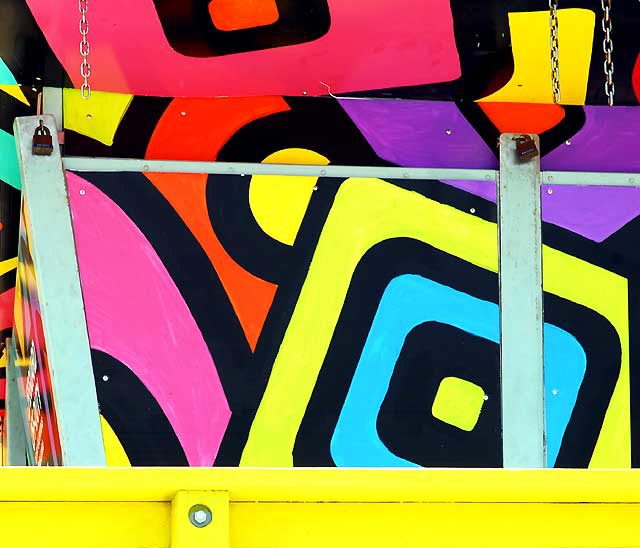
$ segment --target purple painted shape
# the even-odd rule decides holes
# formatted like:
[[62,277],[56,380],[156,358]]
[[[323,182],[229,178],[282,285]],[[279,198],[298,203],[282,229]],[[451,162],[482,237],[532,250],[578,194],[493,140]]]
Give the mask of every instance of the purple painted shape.
[[340,104],[360,130],[378,155],[384,159],[402,166],[412,167],[497,169],[498,163],[496,156],[460,112],[454,102],[427,101],[340,99]]
[[[437,167],[497,169],[498,164],[494,155],[452,102],[341,99],[340,103],[379,156],[398,165],[413,167]],[[610,107],[586,106],[586,124],[570,141],[570,145],[561,145],[542,159],[542,170],[640,172],[640,156],[637,152],[637,137],[640,133],[640,109],[636,107]],[[600,242],[640,214],[640,188],[604,187],[554,186],[543,187],[542,202],[542,216],[544,220]],[[494,185],[483,182],[463,181],[445,181],[446,183],[495,202],[497,193]]]
[[130,368],[159,403],[182,445],[190,466],[209,466],[213,464],[231,414],[215,365],[200,331],[177,287],[153,248],[138,228],[115,203],[89,182],[72,173],[67,173],[67,179],[77,253],[91,347],[109,354]]
[[637,139],[640,132],[640,109],[636,107],[628,107],[620,106],[613,108],[605,106],[584,106],[586,121],[582,129],[570,139],[570,145],[564,145],[547,154],[542,160],[542,170],[576,171],[640,172],[640,156],[637,152]]
[[[542,159],[542,169],[564,171],[640,172],[640,155],[637,150],[637,139],[640,134],[640,109],[632,107],[585,106],[586,121],[584,127],[570,141],[571,145],[564,145],[552,151]],[[618,230],[640,213],[640,188],[622,187],[572,187],[551,185],[542,191],[543,218],[599,242]],[[553,192],[550,196],[549,189]]]

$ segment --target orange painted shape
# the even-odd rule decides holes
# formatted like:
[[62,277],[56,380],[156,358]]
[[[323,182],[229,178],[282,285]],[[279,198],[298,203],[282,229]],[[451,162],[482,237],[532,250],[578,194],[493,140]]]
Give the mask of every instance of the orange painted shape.
[[[278,286],[256,277],[236,263],[225,250],[211,226],[206,199],[207,174],[147,173],[147,177],[169,202],[191,231],[204,250],[219,276],[242,326],[249,345],[254,350]],[[206,161],[214,161],[220,149],[237,130],[254,120],[273,113],[288,110],[288,105],[279,97],[190,99],[174,99],[158,123],[147,150],[146,159],[164,159]]]
[[211,225],[206,203],[206,189],[207,175],[195,174],[149,173],[147,177],[172,205],[201,245],[218,274],[242,326],[251,349],[254,350],[268,312],[278,286],[259,278],[248,272],[235,262],[228,254],[220,242]]
[[243,97],[239,98],[177,98],[173,100],[159,121],[147,148],[146,159],[182,160],[195,161],[214,161],[223,145],[240,129],[252,121],[274,113],[290,110],[286,102],[280,97]]
[[521,133],[540,134],[556,126],[566,116],[562,106],[555,104],[479,102],[480,107],[498,130],[502,133]]
[[212,0],[208,7],[211,18],[216,28],[223,31],[231,31],[269,25],[274,23],[278,20],[279,16],[277,5],[275,0]]

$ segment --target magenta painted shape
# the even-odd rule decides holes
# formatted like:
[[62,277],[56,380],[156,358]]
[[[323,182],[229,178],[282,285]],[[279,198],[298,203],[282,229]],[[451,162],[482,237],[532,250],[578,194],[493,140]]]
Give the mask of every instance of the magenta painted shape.
[[91,347],[109,354],[130,368],[156,399],[166,415],[182,445],[190,466],[209,466],[214,462],[231,414],[215,365],[200,331],[179,291],[155,251],[138,228],[115,203],[89,182],[68,171],[67,182]]
[[[414,167],[450,167],[492,169],[498,169],[498,160],[452,102],[377,100],[340,100],[341,104],[379,156],[399,165]],[[542,170],[640,172],[640,155],[637,151],[637,137],[640,126],[640,110],[636,107],[608,107],[586,106],[586,124],[570,141],[547,154],[542,160]],[[623,187],[544,186],[542,196],[542,218],[547,221],[599,242],[618,230],[640,213],[640,189]],[[496,198],[495,185],[484,182],[462,181],[444,181],[451,185],[495,202]]]
[[[450,81],[460,77],[460,67],[453,29],[453,21],[449,0],[328,0],[331,22],[329,32],[319,39],[302,44],[208,58],[195,58],[182,55],[172,49],[165,36],[152,0],[104,0],[90,4],[90,17],[91,67],[91,84],[94,89],[140,95],[205,97],[215,96],[320,95],[328,93],[323,81],[336,93]],[[27,0],[30,9],[56,55],[78,88],[81,82],[78,60],[78,38],[70,29],[77,29],[79,18],[77,10],[60,8],[60,2],[51,0]]]

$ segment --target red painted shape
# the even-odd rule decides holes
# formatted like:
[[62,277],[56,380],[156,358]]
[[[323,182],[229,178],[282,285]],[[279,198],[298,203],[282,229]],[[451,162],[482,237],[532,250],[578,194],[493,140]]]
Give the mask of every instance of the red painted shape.
[[12,288],[0,294],[0,330],[12,327],[13,325],[13,312],[15,292],[15,288]]
[[562,106],[554,104],[517,103],[479,102],[480,107],[498,130],[502,133],[523,133],[540,134],[554,127],[566,116]]
[[640,103],[640,54],[639,54],[635,64],[634,69],[632,75],[632,84],[636,98]]
[[[248,272],[234,261],[225,250],[211,226],[206,201],[206,175],[192,174],[148,173],[147,177],[172,205],[199,242],[216,270],[241,324],[250,347],[254,350],[278,286],[259,278]],[[224,144],[237,130],[251,121],[272,113],[285,111],[290,108],[282,98],[274,97],[255,98],[175,99],[171,104],[159,122],[147,150],[147,159],[159,159],[213,161]]]

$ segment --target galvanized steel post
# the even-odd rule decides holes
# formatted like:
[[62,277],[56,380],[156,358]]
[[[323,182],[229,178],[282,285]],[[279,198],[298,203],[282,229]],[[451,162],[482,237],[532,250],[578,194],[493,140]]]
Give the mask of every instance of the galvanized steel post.
[[[498,188],[499,246],[502,414],[503,444],[503,464],[505,468],[543,468],[546,460],[544,414],[542,255],[541,228],[540,167],[539,156],[523,161],[517,159],[514,134],[502,134],[500,140],[500,172]],[[532,136],[539,149],[538,136]]]

